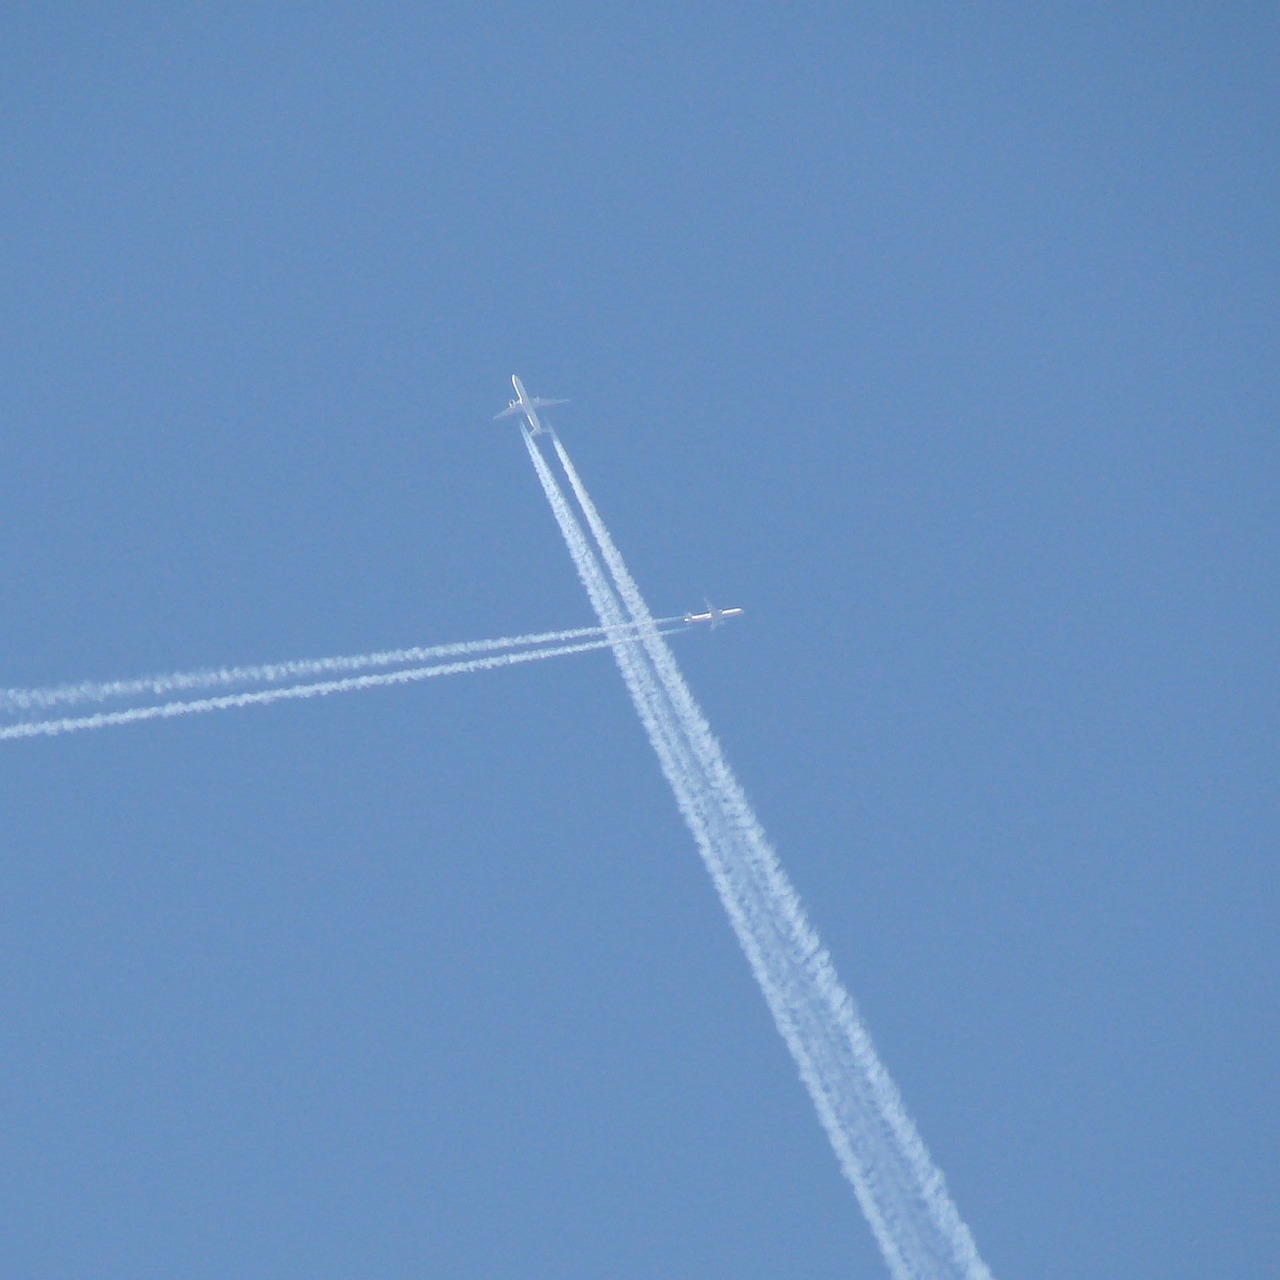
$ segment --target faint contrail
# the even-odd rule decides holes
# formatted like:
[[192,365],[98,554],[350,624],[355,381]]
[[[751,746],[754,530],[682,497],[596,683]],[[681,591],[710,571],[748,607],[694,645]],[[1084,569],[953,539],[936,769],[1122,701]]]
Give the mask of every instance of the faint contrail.
[[[42,709],[118,699],[129,699],[310,678],[382,667],[399,666],[496,651],[576,642],[605,635],[600,627],[585,627],[482,640],[400,649],[358,655],[195,670],[104,682],[85,682],[42,688],[0,690],[0,710]],[[681,620],[675,617],[658,621],[666,626]],[[634,624],[622,623],[625,628],[632,629]]]
[[[650,735],[775,1018],[893,1275],[901,1280],[946,1277],[986,1280],[991,1276],[872,1043],[743,792],[657,628],[640,593],[561,442],[551,433],[555,448],[619,595],[638,629],[645,658],[642,668],[658,685],[636,700],[643,719],[657,711],[658,731]],[[601,623],[617,625],[617,616],[601,614]]]
[[[186,700],[89,715],[15,724],[0,728],[0,740],[58,735],[146,721],[265,704],[285,700],[305,699],[383,686],[410,683],[435,677],[475,672],[633,643],[618,635],[612,637],[508,652],[439,664],[368,675],[191,700]],[[601,629],[591,629],[592,633],[599,634]]]

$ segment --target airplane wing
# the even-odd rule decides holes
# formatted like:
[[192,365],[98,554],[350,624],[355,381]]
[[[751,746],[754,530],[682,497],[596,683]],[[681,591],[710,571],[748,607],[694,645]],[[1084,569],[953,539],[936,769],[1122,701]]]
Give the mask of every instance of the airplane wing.
[[498,420],[523,412],[522,408],[518,402],[512,404],[507,408],[495,416],[494,420]]
[[569,399],[545,398],[534,397],[531,402],[534,408],[540,408],[559,404],[568,403]]

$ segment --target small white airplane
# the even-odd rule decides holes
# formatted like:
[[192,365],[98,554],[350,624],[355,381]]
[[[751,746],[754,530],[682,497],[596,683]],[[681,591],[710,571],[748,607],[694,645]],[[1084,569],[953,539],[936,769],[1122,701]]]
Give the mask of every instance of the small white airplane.
[[545,429],[538,418],[537,409],[552,405],[567,403],[566,399],[549,399],[530,396],[517,375],[512,375],[512,382],[517,398],[511,401],[506,409],[495,416],[495,420],[522,413],[526,417],[533,435],[538,435]]
[[723,609],[713,606],[710,601],[706,601],[706,611],[702,613],[687,613],[684,618],[685,624],[708,623],[713,630],[727,619],[743,615],[744,610],[738,607]]

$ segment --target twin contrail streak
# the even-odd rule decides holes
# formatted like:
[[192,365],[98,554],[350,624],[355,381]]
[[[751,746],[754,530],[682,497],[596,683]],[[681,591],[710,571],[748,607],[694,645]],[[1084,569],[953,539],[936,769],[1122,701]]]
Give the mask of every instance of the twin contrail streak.
[[[20,723],[0,728],[0,740],[49,736],[228,709],[270,704],[277,701],[307,699],[378,687],[411,683],[431,678],[481,671],[635,643],[623,627],[618,635],[575,643],[537,647],[442,663],[354,677],[138,707],[83,716]],[[591,628],[586,634],[601,635],[601,629]]]
[[584,585],[606,631],[631,621],[641,643],[614,646],[617,662],[682,813],[691,830],[778,1027],[793,1056],[824,1127],[896,1280],[923,1280],[936,1277],[991,1280],[986,1268],[856,1011],[748,801],[681,674],[619,552],[561,442],[551,432],[553,444],[607,570],[607,576],[540,452],[526,431],[526,445]]
[[[55,707],[191,693],[250,684],[266,684],[340,675],[344,673],[394,666],[412,666],[465,656],[578,642],[589,639],[605,639],[600,626],[384,651],[367,654],[195,670],[104,682],[82,682],[45,688],[0,690],[0,711],[45,710]],[[658,621],[664,626],[681,620],[674,617]],[[623,625],[634,632],[633,623]]]

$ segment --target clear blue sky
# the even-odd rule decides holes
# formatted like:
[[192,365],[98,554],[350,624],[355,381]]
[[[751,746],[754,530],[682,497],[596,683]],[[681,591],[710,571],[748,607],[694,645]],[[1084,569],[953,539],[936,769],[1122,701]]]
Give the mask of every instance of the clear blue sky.
[[[655,610],[742,604],[740,624],[680,640],[679,655],[998,1278],[1263,1276],[1278,1251],[1276,599],[1279,20],[1267,5],[698,6],[35,6],[10,6],[0,61],[0,370],[7,422],[0,448],[0,685],[25,685],[454,640],[590,622],[590,613],[516,435],[492,420],[518,371],[536,394],[572,396],[555,420]],[[841,1277],[885,1274],[606,656],[397,689],[2,747],[0,826],[0,1242],[6,1274],[27,1277]]]

